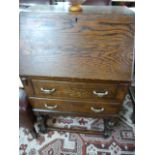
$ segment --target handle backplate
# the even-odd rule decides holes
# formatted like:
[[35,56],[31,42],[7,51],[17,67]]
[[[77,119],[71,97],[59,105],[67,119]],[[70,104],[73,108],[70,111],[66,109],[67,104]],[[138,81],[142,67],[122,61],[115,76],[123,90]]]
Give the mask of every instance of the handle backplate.
[[108,95],[108,91],[100,92],[98,92],[94,90],[93,93],[95,95],[99,97],[103,97],[107,95]]
[[99,109],[97,109],[93,107],[91,107],[91,111],[96,112],[94,113],[99,113],[104,111],[104,108],[103,107]]
[[49,89],[47,89],[41,88],[41,92],[45,94],[51,94],[57,90],[55,88]]
[[44,108],[51,109],[52,110],[57,108],[59,106],[57,104],[53,106],[48,106],[47,104],[43,105],[46,107]]

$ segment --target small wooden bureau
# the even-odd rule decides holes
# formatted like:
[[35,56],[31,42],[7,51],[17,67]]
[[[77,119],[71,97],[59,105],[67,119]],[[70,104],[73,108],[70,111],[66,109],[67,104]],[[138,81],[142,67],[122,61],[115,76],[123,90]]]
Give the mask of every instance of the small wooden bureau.
[[[131,83],[132,77],[132,72],[134,56],[134,13],[126,7],[116,7],[108,6],[96,7],[89,6],[83,7],[83,12],[77,13],[70,13],[62,8],[56,6],[52,6],[45,12],[33,11],[20,13],[20,44],[19,67],[20,77],[28,96],[34,113],[42,123],[41,126],[41,130],[44,131],[49,128],[45,124],[45,118],[51,117],[55,115],[68,115],[92,117],[101,117],[107,122],[117,117],[124,98]],[[85,131],[88,133],[92,131]]]

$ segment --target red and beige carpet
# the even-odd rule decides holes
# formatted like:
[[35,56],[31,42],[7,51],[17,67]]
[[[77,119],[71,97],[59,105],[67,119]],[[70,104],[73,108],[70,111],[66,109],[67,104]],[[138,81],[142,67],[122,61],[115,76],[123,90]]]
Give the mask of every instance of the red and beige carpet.
[[[33,139],[33,138],[27,129],[23,128],[20,128],[19,133],[19,141],[20,147],[19,149],[20,155],[134,155],[135,150],[134,131],[134,126],[131,121],[132,109],[132,104],[129,95],[127,95],[123,104],[122,109],[120,113],[120,122],[116,125],[112,134],[110,137],[105,139],[102,135],[79,134],[75,133],[62,132],[52,131],[45,134],[41,134],[37,139]],[[104,125],[103,120],[90,118],[78,117],[74,118],[70,117],[57,117],[54,125],[61,127],[76,128],[85,129],[104,130]],[[48,123],[50,124],[50,120]]]

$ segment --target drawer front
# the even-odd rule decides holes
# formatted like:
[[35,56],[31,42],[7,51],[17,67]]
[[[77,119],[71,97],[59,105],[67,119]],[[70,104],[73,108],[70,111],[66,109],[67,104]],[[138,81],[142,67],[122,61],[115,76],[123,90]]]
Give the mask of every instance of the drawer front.
[[50,98],[65,98],[90,99],[103,100],[103,98],[114,98],[116,94],[118,85],[116,84],[111,84],[93,83],[74,82],[55,81],[41,80],[32,80],[35,96],[39,97]]
[[45,110],[49,110],[53,112],[66,112],[81,113],[96,114],[118,114],[120,107],[115,101],[106,101],[101,103],[97,102],[98,103],[90,102],[81,102],[75,101],[59,100],[55,100],[37,99],[32,99],[31,97],[30,101],[32,108]]

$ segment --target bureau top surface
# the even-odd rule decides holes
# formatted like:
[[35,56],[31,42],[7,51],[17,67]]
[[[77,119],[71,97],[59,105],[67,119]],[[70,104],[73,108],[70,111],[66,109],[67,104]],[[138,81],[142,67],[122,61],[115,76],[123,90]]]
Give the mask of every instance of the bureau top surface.
[[108,6],[95,9],[95,7],[84,7],[82,13],[71,13],[59,8],[57,11],[56,7],[51,7],[49,12],[39,12],[33,11],[20,13],[20,44],[19,67],[20,76],[33,76],[50,77],[69,78],[116,81],[131,81],[132,72],[134,40],[134,13],[128,9],[123,7],[106,7]]

